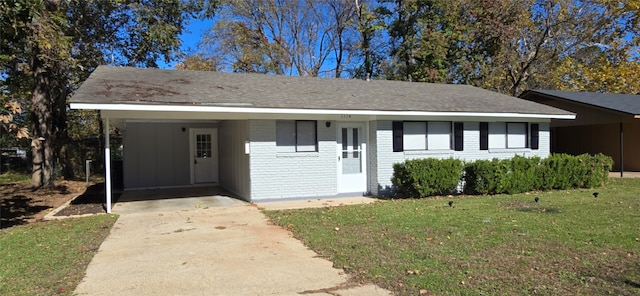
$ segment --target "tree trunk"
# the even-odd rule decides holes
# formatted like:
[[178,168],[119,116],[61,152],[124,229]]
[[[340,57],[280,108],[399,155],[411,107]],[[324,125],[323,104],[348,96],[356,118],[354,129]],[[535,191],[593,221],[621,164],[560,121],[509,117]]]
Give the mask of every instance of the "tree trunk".
[[33,131],[31,146],[32,150],[32,187],[37,188],[53,184],[53,151],[51,102],[50,87],[50,77],[39,58],[35,57],[33,61],[34,81],[33,91],[31,97],[31,111]]

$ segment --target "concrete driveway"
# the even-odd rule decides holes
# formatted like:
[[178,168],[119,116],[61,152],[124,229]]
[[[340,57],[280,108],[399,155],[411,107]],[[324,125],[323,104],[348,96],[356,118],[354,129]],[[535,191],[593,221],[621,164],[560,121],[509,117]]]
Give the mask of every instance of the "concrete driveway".
[[[269,224],[267,219],[254,205],[228,200],[222,202],[222,206],[207,206],[206,202],[193,199],[189,202],[165,207],[145,207],[132,203],[121,207],[121,215],[89,266],[85,277],[74,292],[79,295],[303,295],[390,295],[391,293],[371,284],[363,285],[353,282],[342,270],[333,268],[331,262],[320,258],[282,228]],[[137,212],[130,209],[135,206],[139,207]],[[119,206],[115,206],[113,211],[118,213]]]

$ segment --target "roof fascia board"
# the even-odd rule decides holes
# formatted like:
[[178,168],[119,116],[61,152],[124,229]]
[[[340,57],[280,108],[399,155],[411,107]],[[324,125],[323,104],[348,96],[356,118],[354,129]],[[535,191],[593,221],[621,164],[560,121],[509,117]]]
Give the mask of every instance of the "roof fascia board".
[[149,111],[172,112],[192,112],[215,113],[235,113],[258,114],[288,114],[311,115],[351,115],[374,116],[422,116],[445,117],[493,117],[502,118],[506,117],[513,118],[538,118],[567,119],[575,119],[575,114],[536,114],[514,113],[492,113],[470,112],[443,112],[421,111],[396,111],[374,110],[343,110],[321,109],[301,109],[279,108],[258,108],[236,107],[202,106],[164,105],[114,104],[70,103],[71,109],[107,110],[116,111]]
[[113,121],[118,120],[130,122],[208,122],[226,120],[298,120],[303,119],[325,121],[341,121],[346,122],[351,121],[355,122],[382,121],[446,121],[489,122],[551,122],[550,118],[496,117],[451,116],[379,116],[349,115],[287,114],[260,114],[236,113],[174,112],[142,111],[121,111],[103,110],[100,115],[104,118],[109,118]]

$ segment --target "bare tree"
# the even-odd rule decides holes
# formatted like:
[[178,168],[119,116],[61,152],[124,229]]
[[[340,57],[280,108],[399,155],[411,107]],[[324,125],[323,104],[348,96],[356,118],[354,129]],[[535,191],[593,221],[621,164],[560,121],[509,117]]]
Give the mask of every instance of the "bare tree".
[[355,16],[355,6],[347,0],[299,0],[295,1],[273,0],[230,0],[223,8],[221,14],[223,16],[201,42],[201,50],[206,54],[219,56],[223,67],[229,70],[243,72],[258,72],[285,75],[316,76],[326,76],[329,72],[334,77],[341,77],[345,67],[353,55],[352,42],[355,32],[352,20]]

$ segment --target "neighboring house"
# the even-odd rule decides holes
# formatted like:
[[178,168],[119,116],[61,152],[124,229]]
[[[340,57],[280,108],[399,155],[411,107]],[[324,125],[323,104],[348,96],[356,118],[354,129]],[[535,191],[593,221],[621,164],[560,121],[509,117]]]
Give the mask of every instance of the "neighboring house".
[[[393,164],[411,158],[457,158],[470,160],[512,157],[517,155],[546,157],[549,153],[549,123],[551,119],[574,119],[573,113],[470,86],[388,81],[373,81],[277,76],[270,75],[149,69],[100,66],[94,71],[71,99],[71,108],[99,110],[107,126],[117,126],[123,133],[124,189],[196,186],[203,184],[217,184],[246,200],[333,196],[349,194],[384,194],[390,191]],[[110,174],[107,174],[107,198],[110,198]],[[111,162],[107,160],[106,165],[109,173]]]
[[520,97],[527,100],[540,103],[570,111],[576,114],[576,119],[571,121],[551,119],[552,152],[565,153],[576,155],[586,153],[595,154],[600,153],[611,156],[614,160],[613,171],[640,171],[640,119],[640,95],[614,94],[609,94],[586,92],[573,92],[546,90],[530,90],[524,92]]

